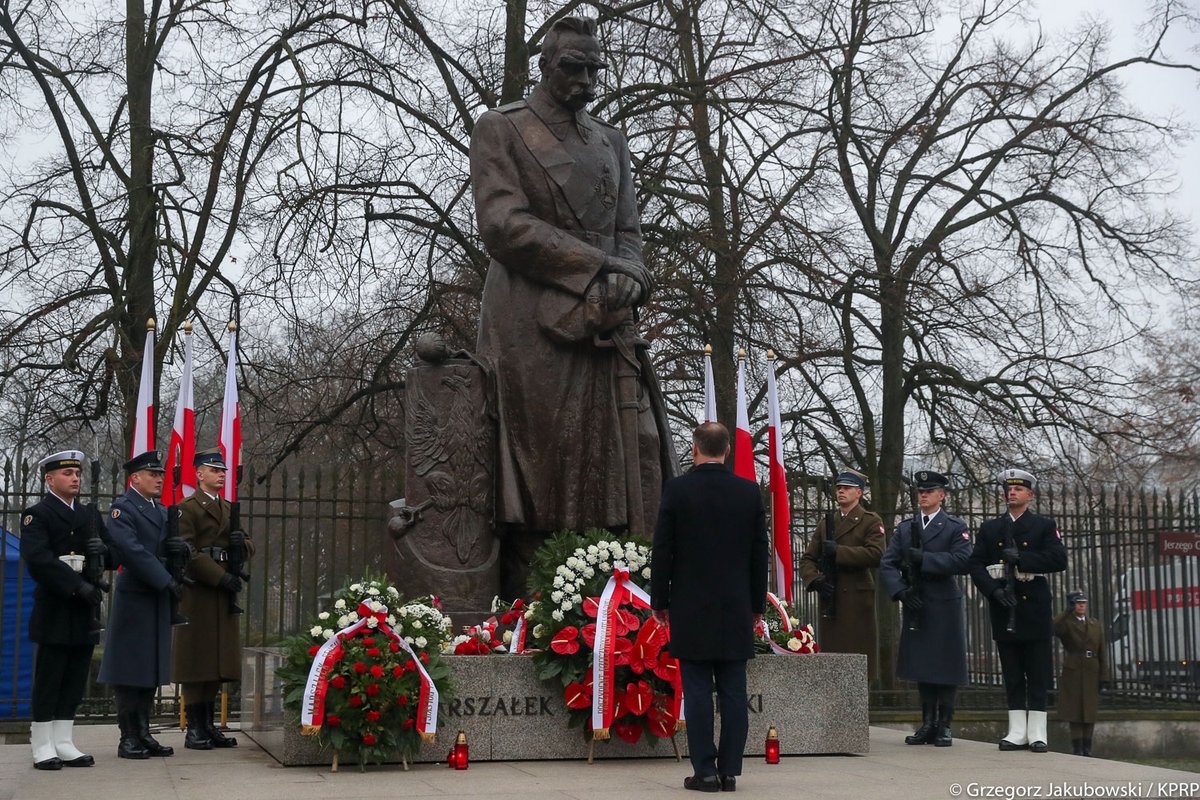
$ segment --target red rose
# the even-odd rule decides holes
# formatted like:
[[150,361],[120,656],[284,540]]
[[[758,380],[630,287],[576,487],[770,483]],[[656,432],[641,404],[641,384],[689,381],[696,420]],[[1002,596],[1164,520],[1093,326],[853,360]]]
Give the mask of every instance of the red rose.
[[[428,654],[425,652],[420,652],[419,656],[422,663],[428,665]],[[414,668],[415,670],[415,663]]]
[[349,706],[356,708],[363,706],[363,698],[359,695],[352,695],[349,700]]
[[345,680],[344,676],[338,675],[330,679],[330,683],[334,688],[341,689],[345,687],[346,680]]
[[392,673],[394,678],[399,678],[403,674],[404,670],[399,664],[393,667]]
[[372,722],[376,722],[380,720],[381,716],[381,712],[373,710],[367,712],[367,716],[368,720]]
[[416,671],[417,667],[416,666],[416,662],[410,658],[405,665],[405,670],[410,671]]
[[371,734],[365,734],[362,738],[363,744],[368,746],[372,746],[376,743],[376,739],[375,735]]
[[308,653],[310,657],[315,657],[320,649],[320,645],[314,645],[310,647]]
[[367,668],[365,664],[361,662],[355,662],[354,669],[356,673],[362,674],[366,672]]
[[378,684],[373,683],[366,686],[366,694],[372,696],[376,696],[379,694],[380,688]]
[[408,704],[409,701],[407,695],[401,694],[397,699],[397,705],[403,706]]
[[337,715],[327,714],[325,718],[325,724],[331,726],[336,726],[340,724],[340,719]]
[[370,672],[372,676],[378,678],[383,676],[383,668],[379,665],[374,665],[370,668]]
[[402,727],[405,729],[410,729],[415,725],[415,720],[410,717],[404,721]]
[[390,650],[394,653],[399,652],[400,646],[394,641],[389,643]]
[[367,655],[371,657],[380,657],[380,649],[373,647],[367,650]]
[[364,645],[369,647],[375,645],[375,640],[370,637],[366,637],[362,640]]

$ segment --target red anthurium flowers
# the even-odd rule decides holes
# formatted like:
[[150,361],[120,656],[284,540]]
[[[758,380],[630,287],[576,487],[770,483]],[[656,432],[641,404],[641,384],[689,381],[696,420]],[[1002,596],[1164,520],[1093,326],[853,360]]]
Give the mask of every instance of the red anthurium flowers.
[[633,649],[633,642],[626,638],[618,636],[614,641],[614,666],[630,665],[631,656]]
[[578,640],[579,633],[578,629],[573,626],[565,626],[553,638],[550,645],[552,650],[556,653],[563,655],[571,654],[575,653],[579,650],[580,644]]
[[590,706],[592,701],[590,688],[581,683],[576,682],[568,684],[564,691],[564,699],[567,706],[573,709],[582,709]]
[[675,731],[676,720],[672,713],[666,709],[667,698],[659,696],[647,713],[648,730],[653,735],[659,738],[669,738],[674,735]]
[[653,692],[649,682],[640,679],[636,684],[631,682],[626,686],[622,702],[623,707],[631,713],[638,716],[646,714],[650,707],[653,699]]
[[619,722],[613,724],[613,731],[623,740],[632,744],[640,740],[642,733],[642,725],[636,721],[631,722]]
[[594,649],[594,645],[597,627],[595,623],[589,623],[579,630],[583,642],[589,648]]

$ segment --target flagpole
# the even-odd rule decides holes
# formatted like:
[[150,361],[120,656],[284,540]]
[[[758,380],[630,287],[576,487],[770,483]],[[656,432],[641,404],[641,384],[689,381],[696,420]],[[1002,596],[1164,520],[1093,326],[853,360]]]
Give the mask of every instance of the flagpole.
[[717,422],[717,415],[714,379],[712,367],[712,344],[706,344],[704,348],[704,399],[705,405],[704,422]]
[[769,439],[769,489],[772,500],[772,512],[771,517],[773,560],[775,568],[777,593],[792,602],[792,553],[790,527],[790,511],[783,458],[781,417],[774,373],[776,353],[770,348],[767,352],[768,367],[767,374],[769,421],[768,429]]

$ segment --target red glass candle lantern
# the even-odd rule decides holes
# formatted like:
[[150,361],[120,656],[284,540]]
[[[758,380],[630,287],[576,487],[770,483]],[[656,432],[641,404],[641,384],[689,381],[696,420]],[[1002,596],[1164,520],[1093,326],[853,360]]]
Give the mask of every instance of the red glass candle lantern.
[[768,731],[765,743],[765,759],[767,764],[776,764],[780,763],[780,743],[777,730],[773,725]]
[[454,761],[453,765],[456,770],[464,770],[468,768],[469,764],[469,749],[465,732],[460,730],[457,735],[452,754]]

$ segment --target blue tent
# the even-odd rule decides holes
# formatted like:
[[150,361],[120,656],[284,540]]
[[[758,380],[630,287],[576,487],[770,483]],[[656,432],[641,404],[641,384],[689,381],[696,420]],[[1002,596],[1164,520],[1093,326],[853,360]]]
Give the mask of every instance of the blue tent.
[[28,638],[28,622],[32,607],[35,584],[20,560],[20,538],[8,531],[0,529],[3,538],[0,542],[0,573],[3,579],[3,595],[0,599],[0,695],[0,718],[29,718],[33,667],[33,645]]

